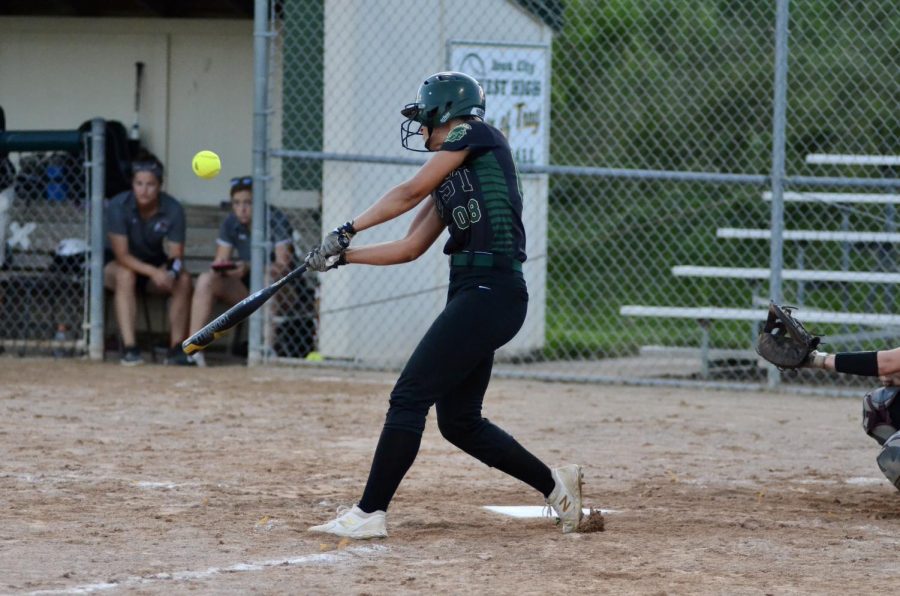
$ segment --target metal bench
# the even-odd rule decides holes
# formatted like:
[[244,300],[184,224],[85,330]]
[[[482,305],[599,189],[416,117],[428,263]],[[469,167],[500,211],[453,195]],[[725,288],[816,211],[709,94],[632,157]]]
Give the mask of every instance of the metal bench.
[[[716,307],[687,307],[665,306],[623,305],[620,309],[620,315],[632,317],[673,318],[689,319],[697,321],[701,328],[702,333],[700,350],[701,366],[701,375],[706,379],[709,374],[710,347],[709,342],[709,324],[716,320],[749,321],[761,324],[767,319],[767,310],[759,309],[726,308]],[[896,327],[900,334],[900,315],[809,310],[803,310],[802,319],[805,323],[826,323],[880,327]]]
[[[900,243],[900,232],[841,231],[799,230],[784,230],[783,235],[784,240],[789,241],[809,242],[813,241],[830,242],[842,242],[848,245],[852,243],[862,243],[878,245]],[[718,228],[716,234],[718,238],[729,239],[759,239],[768,240],[772,237],[770,229]],[[802,269],[805,259],[805,252],[801,243],[797,248],[797,263]],[[798,288],[798,302],[802,303],[804,291],[803,286],[803,281],[819,281],[798,279],[799,283]],[[849,270],[849,249],[845,248],[844,265]],[[844,271],[849,277],[853,277],[856,272]],[[849,281],[865,281],[863,280],[845,280]],[[880,275],[891,275],[889,272]],[[892,283],[886,281],[882,283]]]
[[[847,204],[880,204],[891,205],[900,203],[900,194],[878,193],[839,193],[817,192],[783,192],[783,198],[785,202],[797,202],[822,203],[842,205]],[[772,201],[772,194],[769,190],[762,193],[763,200]]]
[[[900,284],[900,273],[857,271],[784,269],[781,277],[786,280],[805,281]],[[673,266],[671,272],[678,277],[696,277],[768,280],[771,274],[770,268],[717,267],[705,266]]]
[[[818,230],[785,230],[782,237],[786,240],[799,241],[829,241],[871,243],[900,243],[900,233],[892,232],[822,231]],[[760,239],[769,240],[771,236],[771,229],[719,228],[716,233],[717,238],[730,239]]]
[[[797,257],[798,269],[782,269],[782,279],[798,281],[798,298],[802,304],[803,284],[807,282],[869,283],[887,285],[900,283],[900,273],[891,272],[849,271],[849,255],[851,244],[877,244],[886,256],[892,243],[900,243],[900,233],[894,232],[894,205],[900,204],[900,193],[783,192],[783,201],[832,204],[841,209],[843,215],[842,230],[784,230],[782,236],[783,240],[799,242]],[[760,308],[687,307],[626,305],[620,307],[621,316],[693,319],[701,325],[702,337],[699,351],[702,376],[708,377],[711,352],[709,345],[709,324],[715,320],[751,321],[756,331],[767,316],[764,301],[753,295],[750,302]],[[842,336],[841,339],[861,337],[883,338],[900,336],[900,315],[820,311],[803,309],[804,322],[870,326],[881,328],[874,331]],[[840,242],[844,244],[844,270],[804,270],[803,242]],[[677,277],[715,277],[765,281],[770,279],[770,268],[693,266],[685,265],[671,268],[672,274]],[[849,211],[852,204],[882,204],[887,212],[885,231],[850,231]],[[806,157],[807,164],[874,166],[889,167],[900,165],[900,156],[872,155],[835,155],[811,154]],[[720,228],[716,232],[717,238],[771,240],[772,232],[768,229]],[[772,192],[763,192],[763,200],[772,201]],[[752,352],[738,350],[737,354],[752,357]],[[695,354],[695,348],[682,348],[682,352]],[[657,352],[665,348],[653,347]]]
[[[619,313],[624,316],[634,316],[672,318],[683,318],[706,321],[723,320],[764,321],[767,316],[767,311],[762,309],[753,309],[710,307],[640,306],[642,305],[622,305]],[[815,323],[827,323],[889,327],[900,327],[900,315],[888,314],[842,312],[804,309],[802,318],[804,322]]]
[[842,154],[808,154],[805,160],[807,164],[824,165],[847,165],[888,166],[900,166],[900,155],[864,155]]
[[[900,284],[900,273],[858,271],[783,269],[781,279],[799,282],[797,290],[797,301],[802,304],[803,297],[803,283],[808,282],[868,283],[873,284]],[[770,269],[763,268],[718,267],[696,266],[674,266],[671,271],[675,277],[692,277],[725,278],[765,281],[770,278]]]

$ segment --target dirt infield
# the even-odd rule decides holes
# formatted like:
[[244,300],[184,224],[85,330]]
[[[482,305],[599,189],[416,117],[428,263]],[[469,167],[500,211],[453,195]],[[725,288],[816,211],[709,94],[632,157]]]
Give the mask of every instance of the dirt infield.
[[581,462],[585,467],[586,505],[610,510],[603,533],[561,535],[547,519],[513,519],[482,509],[486,505],[541,505],[538,494],[459,452],[442,439],[430,419],[419,457],[390,507],[387,540],[351,543],[308,534],[306,527],[330,518],[338,505],[353,503],[360,495],[383,417],[393,376],[324,369],[242,368],[179,369],[150,366],[128,369],[112,364],[0,358],[0,593],[225,593],[460,594],[683,593],[702,594],[869,593],[885,591],[900,569],[892,554],[900,544],[900,494],[883,479],[874,461],[878,447],[860,428],[860,400],[494,380],[486,400],[486,414],[547,462]]

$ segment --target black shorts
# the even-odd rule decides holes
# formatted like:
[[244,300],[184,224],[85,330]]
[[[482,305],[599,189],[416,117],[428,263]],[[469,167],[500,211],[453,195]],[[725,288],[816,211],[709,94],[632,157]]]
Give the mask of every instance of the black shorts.
[[[136,276],[136,287],[139,292],[145,292],[149,282],[150,278],[142,274],[138,273]],[[109,249],[104,249],[104,267],[109,263],[115,261],[114,253]],[[168,261],[168,259],[164,259],[160,262],[144,261],[153,266],[158,267]]]

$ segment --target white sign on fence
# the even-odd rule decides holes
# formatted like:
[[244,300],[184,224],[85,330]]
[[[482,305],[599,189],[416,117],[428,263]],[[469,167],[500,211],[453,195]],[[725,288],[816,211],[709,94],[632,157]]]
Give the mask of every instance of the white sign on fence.
[[521,165],[545,165],[547,161],[547,150],[549,138],[549,47],[545,45],[523,44],[510,44],[470,41],[449,41],[448,46],[448,69],[472,75],[481,83],[486,92],[486,121],[501,130],[507,138],[514,153],[517,163]]

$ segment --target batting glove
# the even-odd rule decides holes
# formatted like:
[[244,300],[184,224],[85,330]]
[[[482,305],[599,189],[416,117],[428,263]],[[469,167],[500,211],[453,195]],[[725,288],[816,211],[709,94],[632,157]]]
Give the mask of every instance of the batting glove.
[[349,221],[327,234],[318,248],[321,253],[327,257],[338,255],[349,246],[352,238],[356,232],[351,221]]
[[320,272],[324,272],[338,267],[347,263],[343,248],[340,253],[333,255],[327,255],[322,252],[322,247],[320,246],[313,249],[305,258],[305,262],[309,270]]

